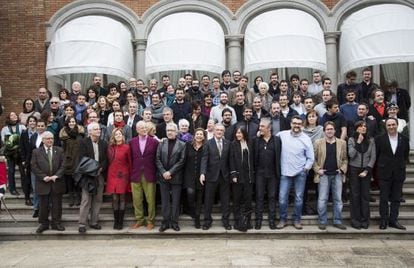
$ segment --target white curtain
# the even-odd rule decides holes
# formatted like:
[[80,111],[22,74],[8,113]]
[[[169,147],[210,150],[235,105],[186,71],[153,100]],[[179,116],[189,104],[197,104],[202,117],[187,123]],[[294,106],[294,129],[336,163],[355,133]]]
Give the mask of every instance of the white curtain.
[[389,81],[396,80],[398,83],[400,88],[408,89],[409,87],[409,68],[408,63],[393,63],[391,64],[385,64],[381,65],[381,72],[385,81]]

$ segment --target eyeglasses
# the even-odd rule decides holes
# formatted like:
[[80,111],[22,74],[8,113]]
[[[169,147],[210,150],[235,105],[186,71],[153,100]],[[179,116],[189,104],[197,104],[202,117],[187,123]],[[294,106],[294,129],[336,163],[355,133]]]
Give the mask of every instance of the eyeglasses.
[[142,94],[148,94],[148,91],[142,91]]
[[52,104],[58,104],[60,102],[49,102]]

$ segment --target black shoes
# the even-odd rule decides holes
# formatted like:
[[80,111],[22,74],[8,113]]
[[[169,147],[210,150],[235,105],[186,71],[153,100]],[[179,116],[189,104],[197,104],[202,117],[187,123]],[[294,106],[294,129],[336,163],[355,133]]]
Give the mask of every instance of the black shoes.
[[406,230],[406,227],[402,225],[397,221],[396,221],[392,223],[390,221],[389,226],[390,227],[395,228],[401,230]]
[[86,227],[79,227],[78,232],[81,234],[85,234],[86,232]]
[[228,223],[224,223],[226,224],[223,224],[224,229],[227,230],[231,230],[232,228],[232,226]]
[[10,193],[12,195],[16,195],[17,196],[21,194],[16,190],[11,190]]
[[209,230],[211,226],[210,224],[205,224],[202,226],[202,230]]
[[255,230],[260,230],[262,226],[262,221],[256,221],[255,226]]
[[26,199],[25,201],[25,205],[28,206],[32,206],[33,204],[31,200],[32,199]]
[[171,224],[171,227],[174,231],[178,231],[176,232],[180,231],[180,228],[178,224]]
[[65,227],[60,224],[56,224],[58,225],[52,225],[51,228],[52,230],[63,231],[65,230]]
[[32,216],[34,218],[38,218],[39,216],[39,210],[34,210],[34,212]]
[[167,224],[162,224],[160,228],[159,227],[159,232],[163,232],[168,229],[169,229],[169,225]]
[[274,221],[270,221],[269,223],[269,227],[271,230],[275,230],[277,227]]
[[197,216],[194,220],[194,225],[196,229],[200,229],[201,227],[200,218],[198,217]]
[[42,224],[37,228],[36,233],[39,234],[40,234],[49,229],[49,226],[48,225],[44,225]]
[[103,228],[98,224],[94,225],[90,225],[90,228],[97,230],[101,230]]
[[387,223],[385,221],[381,221],[380,224],[379,229],[383,230],[387,229]]
[[333,224],[333,226],[341,230],[346,230],[347,228],[345,225],[341,224]]

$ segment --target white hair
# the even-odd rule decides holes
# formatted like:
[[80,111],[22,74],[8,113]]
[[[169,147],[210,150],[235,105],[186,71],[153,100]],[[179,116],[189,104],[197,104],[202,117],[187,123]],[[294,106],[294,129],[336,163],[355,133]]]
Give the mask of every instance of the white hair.
[[42,133],[41,136],[42,139],[50,137],[54,138],[52,137],[54,137],[53,133],[49,131],[46,131]]
[[190,124],[188,120],[183,118],[184,119],[180,119],[178,123],[179,128],[183,127],[184,125],[189,126],[189,124]]
[[99,123],[95,122],[91,122],[87,127],[87,131],[90,132],[91,132],[93,128],[97,126],[100,127]]

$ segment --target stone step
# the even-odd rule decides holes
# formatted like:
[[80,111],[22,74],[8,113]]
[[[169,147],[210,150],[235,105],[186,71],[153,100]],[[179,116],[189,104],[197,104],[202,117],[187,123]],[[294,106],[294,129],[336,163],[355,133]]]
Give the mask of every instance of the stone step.
[[[11,200],[5,200],[9,210],[14,214],[27,214],[27,215],[31,214],[33,210],[31,206],[26,206],[20,198],[18,202],[8,202]],[[401,211],[413,212],[414,216],[414,199],[407,199],[405,203],[401,203],[400,210]],[[69,207],[68,203],[64,201],[63,206],[63,214],[79,214],[79,207],[73,206],[75,207]],[[101,214],[112,214],[112,205],[108,202],[103,202],[101,210]],[[379,199],[377,199],[376,202],[371,202],[370,207],[371,211],[377,211],[379,208]],[[343,212],[349,211],[350,203],[345,201],[343,204]],[[220,212],[220,205],[218,204],[213,206],[213,212]],[[127,205],[127,209],[132,211],[132,203],[128,202]],[[157,207],[157,214],[161,214],[161,207],[159,204]],[[328,208],[332,207],[332,203],[328,201]],[[315,206],[315,201],[311,203]],[[252,204],[253,208],[254,208],[254,203]],[[267,205],[264,206],[267,207]],[[292,207],[292,205],[289,206]]]
[[245,239],[312,239],[358,239],[362,238],[377,239],[388,239],[411,240],[414,238],[414,225],[406,225],[407,230],[398,230],[393,228],[389,228],[380,231],[377,225],[372,225],[367,229],[358,230],[351,228],[347,228],[347,230],[340,230],[332,226],[328,226],[326,230],[319,230],[316,225],[304,226],[303,230],[296,230],[292,225],[288,226],[281,230],[270,230],[267,226],[263,226],[261,230],[250,230],[244,233],[234,230],[225,230],[216,221],[209,230],[196,229],[191,226],[180,225],[181,231],[177,232],[173,230],[169,229],[162,233],[159,232],[157,227],[149,231],[145,228],[133,229],[126,227],[122,230],[113,230],[111,226],[105,226],[100,230],[96,230],[88,229],[85,234],[79,234],[77,226],[65,226],[66,230],[62,232],[52,230],[48,230],[41,234],[36,234],[36,227],[0,227],[0,236],[3,241],[8,240],[14,240],[65,239],[69,240],[86,239],[90,240],[95,239],[123,239],[127,238],[132,239],[137,238],[141,239],[146,238],[168,239],[175,238],[187,238],[220,239],[224,238]]
[[[38,224],[38,219],[34,218],[30,215],[23,215],[19,214],[13,215],[17,221],[17,223],[14,222],[10,215],[3,211],[0,215],[0,227],[36,227]],[[77,226],[78,224],[79,215],[75,214],[63,214],[62,221],[65,226]],[[413,213],[407,212],[401,212],[399,216],[399,222],[404,225],[414,225],[414,217]],[[302,217],[302,225],[318,225],[318,215],[308,215]],[[100,214],[100,224],[103,226],[113,226],[113,216],[109,214]],[[193,226],[193,221],[189,215],[181,215],[179,219],[180,225],[187,226]],[[135,223],[135,219],[132,212],[127,210],[125,218],[125,225],[129,226]],[[376,211],[371,211],[371,224],[378,225],[379,219],[379,213]],[[349,212],[342,212],[343,219],[343,223],[349,226],[350,224],[350,216]],[[221,215],[215,212],[212,216],[216,224],[219,225],[221,221]],[[161,226],[162,217],[157,215],[154,223],[158,226]],[[328,210],[328,218],[329,222],[332,222],[332,215],[331,210]],[[254,220],[254,215],[252,215],[252,219]],[[266,216],[264,220],[266,223]],[[292,210],[289,210],[290,214]],[[289,215],[288,219],[291,219]]]

